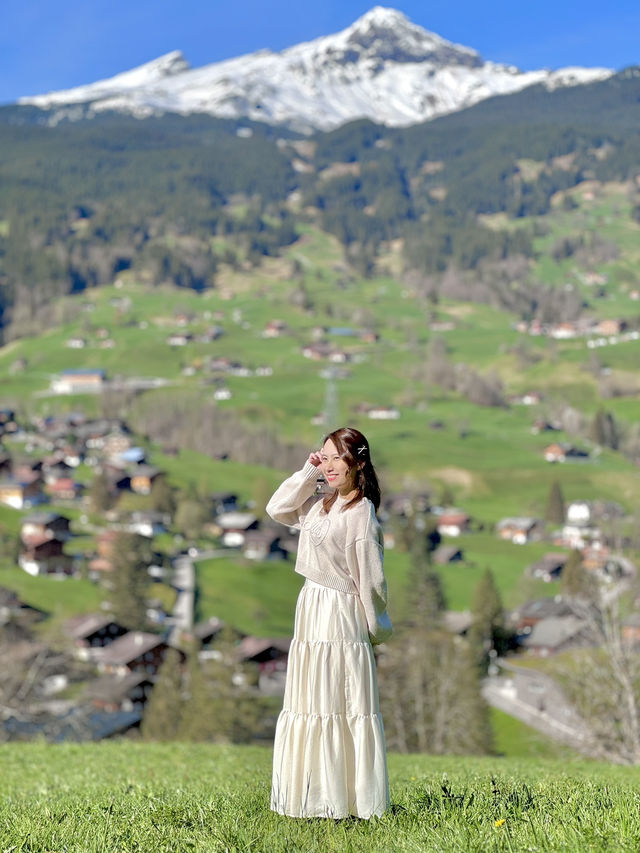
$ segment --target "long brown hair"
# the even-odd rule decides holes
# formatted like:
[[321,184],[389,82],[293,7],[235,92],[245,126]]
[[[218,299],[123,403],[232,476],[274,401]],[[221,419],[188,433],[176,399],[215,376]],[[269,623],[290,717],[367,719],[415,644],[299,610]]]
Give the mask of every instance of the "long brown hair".
[[[358,429],[345,427],[336,430],[324,437],[323,446],[329,439],[333,442],[340,456],[348,465],[349,469],[356,468],[356,475],[354,485],[356,492],[355,496],[343,506],[343,510],[356,505],[364,496],[372,502],[376,511],[379,507],[381,496],[380,489],[376,473],[371,460],[369,443],[364,435]],[[324,498],[323,503],[324,512],[328,512],[337,498],[337,489],[334,493]]]

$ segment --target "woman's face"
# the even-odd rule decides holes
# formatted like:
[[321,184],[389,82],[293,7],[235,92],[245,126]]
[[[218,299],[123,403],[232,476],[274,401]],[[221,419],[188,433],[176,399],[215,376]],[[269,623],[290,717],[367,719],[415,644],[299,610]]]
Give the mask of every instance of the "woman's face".
[[350,469],[346,461],[342,459],[332,440],[328,439],[325,443],[321,452],[321,466],[322,472],[328,484],[333,488],[337,489],[340,494],[347,494],[353,490],[355,481],[355,468]]

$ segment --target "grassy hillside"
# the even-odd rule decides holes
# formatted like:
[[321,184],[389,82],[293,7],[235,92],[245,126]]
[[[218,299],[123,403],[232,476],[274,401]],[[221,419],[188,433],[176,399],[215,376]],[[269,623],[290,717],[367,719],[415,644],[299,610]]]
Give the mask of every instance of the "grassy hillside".
[[[550,418],[569,402],[587,424],[601,406],[616,416],[623,434],[632,432],[640,417],[639,392],[603,399],[603,381],[636,380],[640,341],[616,342],[592,351],[583,337],[553,341],[516,332],[514,315],[489,305],[442,299],[435,305],[388,273],[361,280],[345,267],[337,240],[308,225],[293,246],[256,269],[220,267],[218,286],[201,294],[178,288],[145,286],[131,273],[120,274],[119,283],[60,300],[53,308],[51,329],[42,336],[18,340],[0,349],[1,403],[25,414],[49,414],[81,408],[97,415],[106,405],[98,396],[55,396],[48,390],[52,375],[67,368],[101,367],[109,377],[159,377],[168,385],[143,394],[132,403],[132,412],[173,408],[193,412],[193,421],[221,383],[233,396],[216,404],[240,420],[311,448],[316,446],[325,429],[310,422],[325,403],[327,362],[306,359],[301,351],[319,325],[332,345],[345,351],[351,360],[338,366],[344,372],[336,382],[339,421],[355,424],[370,437],[384,489],[429,488],[438,499],[445,489],[485,530],[460,538],[465,563],[440,569],[451,608],[468,608],[476,581],[487,566],[492,568],[507,604],[515,604],[527,595],[552,589],[523,583],[523,569],[550,548],[547,544],[516,546],[498,541],[491,528],[503,515],[543,515],[552,480],[559,479],[566,499],[616,500],[633,514],[640,498],[636,467],[619,452],[598,448],[584,435],[578,438],[565,432],[533,434],[530,427],[536,418]],[[633,318],[640,314],[640,304],[632,298],[640,255],[640,226],[629,218],[628,187],[593,183],[568,190],[545,217],[520,218],[518,226],[539,232],[531,275],[552,288],[578,288],[592,318]],[[200,615],[219,615],[261,634],[289,632],[298,583],[289,566],[251,566],[229,559],[200,565]],[[261,499],[287,472],[279,458],[258,458],[258,464],[221,461],[183,447],[175,457],[150,444],[151,457],[178,489],[192,484],[199,492],[232,490],[244,500]],[[536,406],[483,407],[427,381],[425,370],[434,338],[443,338],[450,362],[499,375],[507,395],[536,390],[543,400]],[[597,232],[618,247],[615,256],[594,265],[584,256],[557,257],[552,248],[565,238]],[[542,450],[550,441],[577,441],[593,453],[588,463],[553,466],[543,460]],[[93,590],[41,580],[52,588],[61,614],[96,606]],[[392,601],[398,611],[407,564],[406,554],[389,549],[387,562]],[[48,595],[8,563],[0,580],[37,604]],[[270,367],[271,375],[238,376],[207,371],[208,358],[234,359],[249,368]],[[223,330],[219,339],[170,347],[166,338],[176,330],[198,337],[214,324]],[[358,409],[364,404],[397,407],[398,420],[372,421]],[[0,527],[10,535],[17,533],[20,514],[0,507]],[[288,324],[281,337],[264,337],[265,326],[275,318]],[[343,329],[376,331],[377,342],[340,333]],[[606,283],[597,287],[584,283],[587,271],[603,276]],[[72,336],[85,339],[85,348],[75,350],[65,345]],[[391,251],[382,265],[397,270],[399,257]],[[432,321],[451,324],[448,331],[433,331]],[[140,508],[145,499],[130,497],[128,509]],[[245,585],[229,583],[238,568]],[[102,348],[106,335],[114,346]]]
[[206,745],[148,745],[125,742],[104,743],[97,745],[44,746],[40,744],[0,746],[3,773],[0,783],[0,841],[3,851],[66,851],[70,853],[182,851],[277,851],[391,853],[397,851],[581,851],[636,851],[640,837],[639,769],[547,760],[411,756],[391,755],[389,760],[392,812],[370,821],[293,820],[269,811],[270,750],[258,747],[222,747]]

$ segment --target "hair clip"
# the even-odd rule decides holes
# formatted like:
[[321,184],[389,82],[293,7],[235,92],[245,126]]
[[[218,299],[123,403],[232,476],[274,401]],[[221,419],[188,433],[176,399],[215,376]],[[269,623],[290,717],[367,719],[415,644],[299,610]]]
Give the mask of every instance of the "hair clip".
[[365,453],[367,449],[366,443],[365,445],[360,446],[357,450],[357,454],[359,455]]

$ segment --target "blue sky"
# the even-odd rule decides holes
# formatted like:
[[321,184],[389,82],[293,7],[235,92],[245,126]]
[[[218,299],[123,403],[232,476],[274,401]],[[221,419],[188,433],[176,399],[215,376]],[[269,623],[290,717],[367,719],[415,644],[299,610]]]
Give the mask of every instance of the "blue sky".
[[[179,48],[194,67],[267,47],[276,50],[345,28],[376,3],[353,0],[326,0],[304,4],[294,0],[91,0],[2,0],[0,31],[0,103],[10,102],[22,95],[38,94],[94,81],[128,69]],[[392,4],[416,23],[451,40],[477,49],[485,59],[514,64],[524,69],[573,65],[621,67],[640,63],[640,3],[636,0],[581,0],[539,0],[523,3],[518,0],[429,0],[399,0]]]

